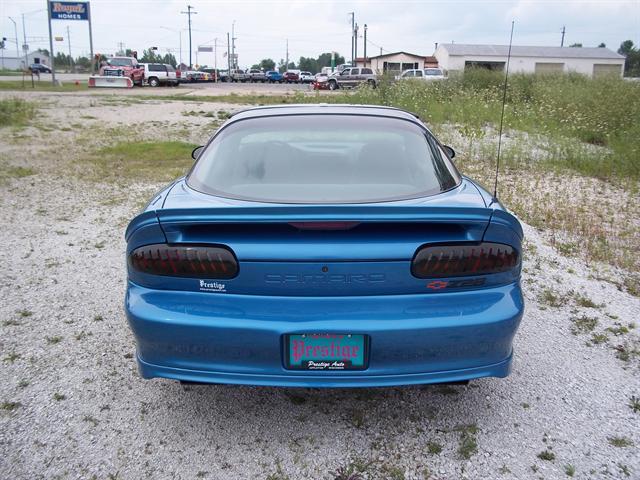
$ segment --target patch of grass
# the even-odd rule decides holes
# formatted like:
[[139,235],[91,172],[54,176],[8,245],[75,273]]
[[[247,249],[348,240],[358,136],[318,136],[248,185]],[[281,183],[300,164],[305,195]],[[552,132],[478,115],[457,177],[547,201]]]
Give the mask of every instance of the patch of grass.
[[85,159],[85,163],[92,172],[92,179],[101,182],[119,182],[117,181],[158,183],[168,181],[184,175],[193,163],[191,152],[196,145],[178,141],[161,141],[159,142],[122,142],[115,145],[102,148],[92,155]]
[[3,162],[0,165],[0,183],[4,183],[11,179],[18,179],[34,175],[37,173],[33,168],[28,167],[16,166],[9,165]]
[[439,443],[435,441],[430,441],[428,442],[427,443],[427,449],[428,453],[434,455],[438,455],[442,452],[443,448],[443,446]]
[[616,352],[616,357],[621,360],[625,362],[630,362],[634,358],[640,357],[640,349],[637,347],[628,343],[619,344],[614,347],[614,349]]
[[576,471],[575,467],[573,465],[569,464],[566,464],[564,468],[565,474],[570,477],[572,477],[575,475]]
[[34,86],[32,86],[30,77],[24,81],[20,80],[4,81],[0,82],[0,90],[11,91],[23,91],[27,92],[34,91],[69,92],[87,90],[87,83],[83,81],[78,86],[73,82],[65,82],[61,85],[53,85],[49,79],[45,79],[45,77],[41,77],[41,80],[35,80]]
[[459,444],[458,449],[458,454],[464,459],[469,460],[477,451],[477,444],[476,435],[478,431],[478,427],[474,424],[470,424],[466,425],[459,425],[454,430],[460,432]]
[[30,382],[24,379],[21,379],[18,383],[18,387],[21,388],[26,388],[28,385],[29,387]]
[[578,294],[575,298],[575,301],[578,306],[588,308],[600,308],[604,305],[597,304],[594,302],[589,298]]
[[568,299],[568,295],[563,295],[549,288],[545,288],[540,294],[538,299],[541,305],[557,308],[561,307],[567,304]]
[[46,339],[46,340],[49,345],[52,345],[60,343],[62,341],[63,337],[59,336],[55,336],[51,337],[48,336],[44,338]]
[[281,465],[279,461],[277,461],[276,464],[276,471],[270,474],[266,477],[266,480],[290,480],[290,477],[283,470]]
[[3,321],[3,326],[19,326],[20,324],[20,322],[14,319],[11,319]]
[[636,274],[630,274],[624,277],[623,283],[628,293],[636,297],[640,297],[640,275]]
[[405,480],[405,476],[404,469],[398,466],[389,464],[384,464],[381,469],[383,474],[383,478],[390,480]]
[[21,358],[21,355],[15,352],[11,352],[5,356],[3,360],[6,362],[10,363],[14,363],[17,360]]
[[0,404],[0,409],[7,411],[13,411],[20,407],[21,403],[20,402],[4,401]]
[[32,316],[33,314],[31,311],[27,310],[21,310],[17,312],[21,317],[26,318]]
[[556,457],[554,453],[548,449],[546,449],[538,454],[537,457],[543,460],[547,461],[551,461],[555,460]]
[[629,404],[629,408],[631,408],[634,413],[640,413],[640,398],[639,398],[634,395],[633,394],[630,398]]
[[83,417],[83,421],[86,422],[91,423],[95,428],[99,423],[99,421],[92,416],[90,415],[86,415]]
[[626,437],[612,436],[614,437],[608,437],[608,441],[612,446],[620,448],[624,448],[629,447],[634,445],[633,441]]
[[9,126],[16,127],[21,127],[26,125],[36,115],[36,107],[34,103],[18,98],[8,98],[4,99],[0,99],[0,127],[5,127]]
[[351,421],[353,425],[357,428],[361,428],[364,426],[366,417],[364,411],[360,409],[354,409],[351,413]]
[[634,324],[624,325],[620,324],[619,322],[615,322],[615,326],[611,327],[607,327],[607,331],[611,333],[615,336],[621,336],[627,334],[634,328]]
[[591,339],[591,343],[596,345],[605,343],[609,340],[607,335],[603,333],[593,333]]
[[57,401],[62,401],[66,399],[66,395],[59,393],[60,392],[55,392],[53,395],[53,399]]
[[582,317],[575,317],[571,318],[573,325],[570,331],[575,335],[577,335],[592,332],[598,324],[598,319],[593,317],[589,317],[585,315],[580,316]]

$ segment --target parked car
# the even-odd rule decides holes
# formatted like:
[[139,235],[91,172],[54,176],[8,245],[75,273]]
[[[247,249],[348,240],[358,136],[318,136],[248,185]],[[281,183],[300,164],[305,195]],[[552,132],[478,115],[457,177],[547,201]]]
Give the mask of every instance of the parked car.
[[216,82],[218,77],[218,72],[213,68],[200,68],[200,72],[201,71],[208,74],[208,81],[212,82]]
[[375,88],[377,85],[377,77],[371,68],[350,67],[352,68],[346,68],[342,70],[336,75],[329,77],[327,81],[329,90],[334,90],[338,88],[352,88],[362,84],[367,84]]
[[300,79],[300,77],[298,73],[293,71],[285,71],[283,75],[283,82],[290,83],[299,83]]
[[139,65],[136,57],[116,56],[107,59],[106,64],[101,67],[99,72],[101,76],[125,76],[130,78],[134,85],[144,86],[145,76],[144,68]]
[[210,80],[210,77],[208,73],[200,71],[188,70],[182,72],[181,81],[184,82],[196,83],[199,82],[206,82]]
[[437,80],[442,80],[446,78],[442,70],[438,68],[426,68],[424,69],[412,69],[404,71],[403,73],[395,77],[396,80],[417,79],[426,81]]
[[258,82],[265,83],[267,80],[266,74],[262,70],[256,69],[249,69],[248,72],[250,76],[250,81],[256,83]]
[[156,87],[163,85],[177,86],[179,82],[176,73],[175,69],[172,65],[156,63],[141,63],[140,65],[144,70],[145,81],[149,86]]
[[222,82],[230,82],[231,80],[228,70],[219,70],[219,81]]
[[273,71],[267,71],[266,74],[267,81],[270,83],[282,83],[283,81],[283,76],[280,72],[271,70]]
[[251,81],[251,77],[249,73],[243,72],[245,71],[238,69],[234,69],[236,70],[231,70],[230,75],[231,81],[234,82],[241,82],[243,83]]
[[300,75],[300,79],[301,83],[311,83],[315,81],[315,77],[311,72],[305,71],[301,71],[299,77]]
[[207,143],[191,153],[196,160],[190,172],[156,194],[143,212],[133,218],[126,230],[127,283],[124,309],[137,343],[137,361],[142,378],[162,377],[180,381],[298,387],[367,387],[466,381],[482,377],[507,377],[513,359],[513,341],[524,311],[521,277],[523,231],[519,222],[481,185],[459,173],[452,161],[454,150],[442,144],[414,114],[390,107],[324,104],[257,107],[232,115]]
[[32,72],[45,73],[52,73],[51,68],[41,63],[33,63],[35,64],[31,64],[29,68],[30,68]]

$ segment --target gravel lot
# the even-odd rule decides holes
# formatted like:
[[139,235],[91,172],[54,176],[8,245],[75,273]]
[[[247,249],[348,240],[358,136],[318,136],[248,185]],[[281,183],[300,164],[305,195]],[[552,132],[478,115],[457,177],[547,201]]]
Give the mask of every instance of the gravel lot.
[[[43,105],[37,126],[17,131],[7,128],[0,130],[0,165],[33,167],[35,175],[0,179],[1,228],[3,233],[0,326],[0,479],[87,478],[335,479],[340,468],[362,471],[364,478],[403,479],[569,478],[640,478],[640,363],[636,352],[625,361],[624,353],[638,349],[638,326],[640,299],[620,290],[613,281],[618,273],[612,268],[563,257],[532,228],[525,226],[527,243],[523,277],[528,308],[516,341],[514,371],[508,379],[484,379],[468,385],[351,390],[282,389],[224,386],[193,386],[185,389],[173,381],[142,381],[136,370],[133,339],[122,310],[125,277],[123,232],[127,222],[159,185],[140,183],[130,185],[89,182],[79,173],[89,132],[130,124],[139,137],[203,141],[212,130],[211,118],[187,115],[183,112],[231,110],[233,105],[150,102],[115,105],[110,98],[42,93],[31,95]],[[96,133],[93,144],[109,141]],[[77,123],[80,114],[93,117]],[[639,402],[634,411],[632,397]]]

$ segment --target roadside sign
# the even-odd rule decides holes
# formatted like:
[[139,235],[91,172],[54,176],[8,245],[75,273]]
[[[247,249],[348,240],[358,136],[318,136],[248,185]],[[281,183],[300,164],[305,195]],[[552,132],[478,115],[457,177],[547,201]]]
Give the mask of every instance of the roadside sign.
[[[73,20],[88,21],[89,33],[89,40],[91,64],[91,72],[93,73],[95,69],[93,43],[90,3],[88,0],[80,2],[76,1],[65,1],[47,0],[48,8],[47,7],[48,19],[49,41],[49,55],[52,60],[54,57],[54,38],[52,32],[52,20]],[[54,62],[51,62],[51,74],[52,84],[56,86],[56,80]],[[55,41],[63,41],[63,37],[56,36]]]
[[213,47],[211,46],[198,46],[198,52],[213,53]]
[[65,40],[64,39],[62,36],[56,36],[54,37],[55,41],[61,42]]
[[86,2],[51,1],[49,4],[51,19],[64,20],[88,20],[89,18],[87,4]]
[[27,44],[23,44],[22,46],[22,50],[26,52],[30,51],[29,50],[29,45]]

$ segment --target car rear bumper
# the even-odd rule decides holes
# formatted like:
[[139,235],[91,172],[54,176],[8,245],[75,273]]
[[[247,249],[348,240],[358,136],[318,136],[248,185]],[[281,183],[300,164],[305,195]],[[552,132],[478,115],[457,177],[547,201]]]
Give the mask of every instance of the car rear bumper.
[[[318,387],[369,387],[462,381],[484,377],[506,377],[510,372],[513,340],[524,310],[519,284],[466,292],[352,297],[273,297],[197,292],[151,290],[129,282],[124,309],[136,338],[140,372],[144,378],[164,377],[181,381],[277,386]],[[284,335],[292,333],[348,333],[368,335],[370,342],[368,369],[360,371],[291,371],[284,367]]]

